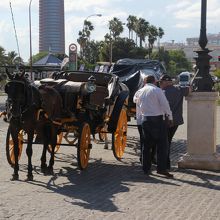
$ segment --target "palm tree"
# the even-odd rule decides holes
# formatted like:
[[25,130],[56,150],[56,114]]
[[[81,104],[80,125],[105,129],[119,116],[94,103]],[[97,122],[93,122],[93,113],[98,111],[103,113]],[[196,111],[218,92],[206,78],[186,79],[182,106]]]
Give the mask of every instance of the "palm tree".
[[158,46],[160,49],[160,40],[163,36],[164,35],[164,31],[160,26],[158,29]]
[[5,49],[4,48],[0,46],[0,64],[3,65],[5,64],[6,60]]
[[84,50],[88,41],[89,41],[92,29],[93,31],[94,29],[94,27],[90,21],[84,20],[83,28],[81,32],[80,30],[78,34],[79,35],[79,39],[78,37],[77,42],[79,43],[80,47],[80,53],[83,58],[85,54],[84,51]]
[[127,17],[127,25],[126,26],[128,27],[129,33],[129,39],[133,39],[133,33],[135,29],[135,24],[137,20],[137,17],[132,15],[129,15],[128,19]]
[[86,44],[86,37],[83,31],[79,31],[78,36],[79,34],[79,38],[77,38],[77,42],[79,43],[80,47],[80,55],[83,56],[83,50]]
[[142,41],[146,42],[145,41],[145,37],[147,36],[149,28],[149,22],[148,22],[144,19],[143,18],[139,18],[137,23],[136,30],[138,36],[140,41],[140,47],[142,47]]
[[7,63],[10,65],[19,64],[23,61],[22,60],[15,51],[10,51],[12,52],[8,52],[7,57]]
[[124,30],[123,25],[123,24],[118,18],[114,17],[113,19],[109,21],[109,27],[110,33],[113,37],[115,41],[116,39],[116,38],[120,36],[120,35],[123,31]]
[[148,41],[149,55],[149,59],[152,52],[154,43],[157,39],[158,35],[158,31],[156,27],[154,25],[150,25],[148,31]]
[[91,31],[95,30],[94,29],[94,27],[90,21],[86,20],[84,21],[83,30],[84,31],[86,38],[87,36],[87,40],[89,40],[90,39]]

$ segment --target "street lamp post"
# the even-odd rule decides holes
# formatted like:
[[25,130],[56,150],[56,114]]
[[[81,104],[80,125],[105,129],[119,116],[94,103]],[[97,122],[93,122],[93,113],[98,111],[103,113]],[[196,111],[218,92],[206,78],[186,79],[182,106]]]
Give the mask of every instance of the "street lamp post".
[[29,38],[30,42],[30,67],[31,81],[32,79],[32,37],[31,22],[31,6],[32,0],[30,0],[29,5],[29,36],[30,40]]
[[101,14],[92,14],[88,16],[87,15],[86,19],[84,19],[83,27],[83,31],[84,31],[85,25],[85,23],[88,19],[89,18],[93,16],[96,16],[101,17],[103,15]]
[[198,55],[199,56],[195,58],[196,62],[196,67],[197,71],[192,83],[193,87],[193,90],[197,92],[208,92],[213,90],[213,86],[214,84],[210,74],[209,73],[210,66],[209,63],[211,57],[208,53],[210,52],[210,50],[206,48],[206,46],[208,42],[206,32],[206,18],[207,4],[207,0],[201,0],[201,27],[200,31],[199,44],[201,48],[199,50],[195,51]]

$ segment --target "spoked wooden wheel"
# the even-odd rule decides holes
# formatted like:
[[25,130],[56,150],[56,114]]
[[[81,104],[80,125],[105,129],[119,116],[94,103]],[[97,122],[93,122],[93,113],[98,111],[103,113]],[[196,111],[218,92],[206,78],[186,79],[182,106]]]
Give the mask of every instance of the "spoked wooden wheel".
[[120,160],[122,157],[123,156],[126,145],[127,137],[127,117],[126,110],[124,109],[122,109],[119,117],[117,126],[116,130],[112,135],[112,147],[113,153],[116,159]]
[[82,170],[86,168],[87,168],[90,154],[91,145],[91,141],[90,137],[91,133],[90,131],[90,127],[88,123],[82,123],[82,124],[79,129],[79,135],[77,151],[77,155],[78,167]]
[[[62,133],[57,134],[57,145],[55,146],[54,153],[57,153],[60,147],[60,145],[62,141],[63,136],[63,132],[60,132]],[[48,147],[48,152],[51,153],[52,152],[52,148],[50,144]]]
[[[14,166],[15,162],[14,151],[14,143],[12,139],[10,128],[8,128],[6,140],[6,154],[7,160],[10,165]],[[19,161],[22,153],[23,143],[23,141],[24,131],[22,130],[21,130],[18,135],[18,144],[19,150],[18,159]]]

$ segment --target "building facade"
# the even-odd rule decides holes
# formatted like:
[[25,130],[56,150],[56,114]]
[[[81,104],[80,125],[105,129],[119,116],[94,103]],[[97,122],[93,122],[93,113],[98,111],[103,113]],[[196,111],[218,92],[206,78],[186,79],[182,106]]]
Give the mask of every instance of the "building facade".
[[[195,37],[191,38],[187,38],[186,40],[186,44],[180,43],[176,43],[172,42],[172,43],[169,42],[165,42],[161,44],[165,49],[166,50],[183,50],[185,54],[187,59],[194,64],[195,64],[195,57],[197,57],[197,53],[196,52],[194,52],[200,49],[199,42],[198,44],[199,39],[198,37]],[[215,70],[216,68],[220,68],[220,33],[218,34],[207,34],[208,42],[207,46],[206,46],[210,51],[209,55],[212,57],[210,61],[211,70]]]
[[39,52],[47,51],[52,53],[56,53],[65,54],[65,35],[64,14],[64,0],[39,0]]

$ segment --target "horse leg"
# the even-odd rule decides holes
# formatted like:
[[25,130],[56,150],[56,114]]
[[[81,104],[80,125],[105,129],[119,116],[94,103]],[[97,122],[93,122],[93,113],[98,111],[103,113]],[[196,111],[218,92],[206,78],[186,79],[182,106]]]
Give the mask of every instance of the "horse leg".
[[53,174],[54,157],[55,153],[54,152],[57,142],[57,132],[56,128],[52,128],[51,131],[51,142],[50,140],[52,150],[51,151],[51,155],[48,168],[48,172],[49,174]]
[[41,172],[46,173],[47,169],[46,159],[46,155],[48,146],[48,141],[44,141],[42,154],[41,159]]
[[46,174],[47,170],[46,155],[48,147],[49,139],[50,139],[49,136],[48,126],[49,125],[45,124],[41,127],[42,132],[41,130],[42,133],[40,135],[42,136],[43,140],[43,149],[41,157],[41,172],[45,174]]
[[32,145],[34,133],[34,131],[31,131],[28,135],[28,141],[26,150],[26,154],[28,157],[28,170],[27,179],[28,181],[32,181],[33,180],[33,176],[32,171],[33,170],[32,165],[32,153],[33,155]]
[[18,160],[19,150],[18,143],[19,145],[18,140],[18,134],[19,132],[15,130],[13,131],[11,128],[11,134],[14,145],[14,157],[15,161],[14,168],[14,172],[12,176],[12,180],[11,178],[12,181],[17,180],[19,180],[19,173],[18,175],[19,167]]

